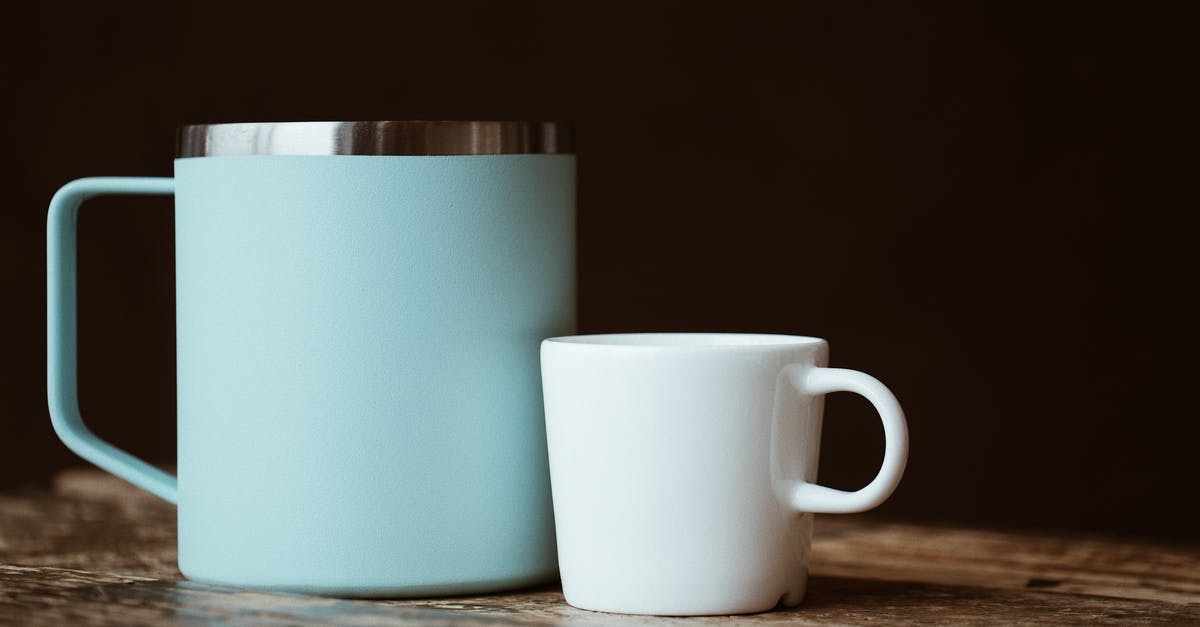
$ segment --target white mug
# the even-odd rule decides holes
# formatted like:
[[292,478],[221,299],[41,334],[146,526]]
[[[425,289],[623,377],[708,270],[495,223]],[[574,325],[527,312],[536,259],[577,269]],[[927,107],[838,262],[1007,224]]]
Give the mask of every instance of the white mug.
[[[731,334],[616,334],[550,338],[542,343],[541,352],[549,456],[561,578],[566,602],[584,609],[623,613],[669,615],[708,615],[749,613],[798,604],[805,594],[813,513],[850,513],[874,508],[892,495],[907,461],[907,429],[903,413],[893,394],[876,379],[857,371],[826,367],[829,346],[824,340],[799,336]],[[887,443],[878,476],[862,489],[848,493],[815,484],[824,394],[836,391],[856,392],[873,403],[882,420]]]

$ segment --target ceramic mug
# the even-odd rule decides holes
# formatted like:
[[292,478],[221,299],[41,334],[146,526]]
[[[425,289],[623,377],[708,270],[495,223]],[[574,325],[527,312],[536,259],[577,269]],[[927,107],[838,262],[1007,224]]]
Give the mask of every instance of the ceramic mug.
[[[890,496],[900,480],[908,456],[905,417],[894,396],[878,380],[858,371],[826,367],[829,346],[821,339],[794,336],[726,334],[627,334],[551,338],[542,343],[542,369],[553,496],[563,590],[568,603],[584,609],[636,614],[699,615],[752,613],[799,603],[805,592],[813,513],[846,513],[872,509]],[[844,492],[815,484],[824,394],[836,391],[857,392],[873,403],[882,420],[886,442],[882,466],[876,478],[859,491]]]
[[[512,122],[312,122],[193,126],[182,128],[174,178],[92,178],[69,182],[53,197],[48,216],[48,345],[49,403],[55,432],[77,454],[178,506],[179,569],[191,580],[269,589],[357,596],[448,594],[516,587],[555,576],[556,564],[538,371],[538,341],[550,335],[573,332],[575,316],[574,239],[574,160],[566,127],[557,124]],[[178,413],[178,480],[95,437],[81,421],[76,391],[75,216],[83,200],[101,194],[175,195]]]

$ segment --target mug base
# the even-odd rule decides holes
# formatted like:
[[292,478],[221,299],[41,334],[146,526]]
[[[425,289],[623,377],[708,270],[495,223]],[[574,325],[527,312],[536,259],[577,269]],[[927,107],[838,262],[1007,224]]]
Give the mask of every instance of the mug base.
[[673,617],[702,616],[727,616],[765,613],[775,609],[787,609],[799,605],[805,597],[806,585],[801,585],[795,589],[784,592],[772,602],[764,602],[761,598],[732,600],[726,603],[698,602],[693,600],[671,603],[597,603],[566,597],[567,603],[576,608],[595,612],[630,615],[643,615]]
[[383,584],[360,585],[280,584],[241,581],[184,574],[188,581],[210,586],[240,588],[255,591],[346,598],[387,599],[456,596],[512,590],[547,583],[557,576],[558,572],[451,583],[391,585]]

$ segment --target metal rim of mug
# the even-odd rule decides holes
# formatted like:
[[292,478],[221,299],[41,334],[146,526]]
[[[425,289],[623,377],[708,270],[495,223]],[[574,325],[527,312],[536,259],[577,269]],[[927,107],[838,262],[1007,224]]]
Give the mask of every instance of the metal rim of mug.
[[489,121],[416,120],[412,121],[335,121],[230,123],[189,125],[178,128],[176,158],[264,155],[414,155],[572,154],[574,150],[571,129],[564,123],[528,121]]

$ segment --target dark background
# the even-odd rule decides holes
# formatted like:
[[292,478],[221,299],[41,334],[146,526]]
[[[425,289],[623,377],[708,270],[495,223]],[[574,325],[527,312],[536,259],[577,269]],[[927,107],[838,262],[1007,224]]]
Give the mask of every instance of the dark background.
[[[1186,3],[787,3],[699,8],[691,4],[421,3],[292,5],[56,2],[10,20],[3,43],[5,155],[2,245],[4,361],[0,432],[0,485],[46,483],[57,468],[83,464],[54,439],[45,404],[44,219],[49,197],[65,181],[88,175],[171,175],[175,126],[197,122],[330,119],[553,119],[575,124],[579,158],[579,298],[581,331],[713,330],[814,334],[831,340],[833,365],[867,370],[889,384],[908,411],[913,448],[905,480],[882,514],[909,519],[1108,532],[1197,540],[1200,520],[1195,503],[1198,447],[1196,292],[1195,102],[1183,98],[1196,84],[1195,22]],[[169,465],[174,454],[173,226],[169,200],[119,199],[90,203],[80,218],[82,408],[93,430],[138,454]],[[824,483],[848,489],[864,484],[877,469],[883,438],[869,404],[848,394],[829,400],[821,472]]]

